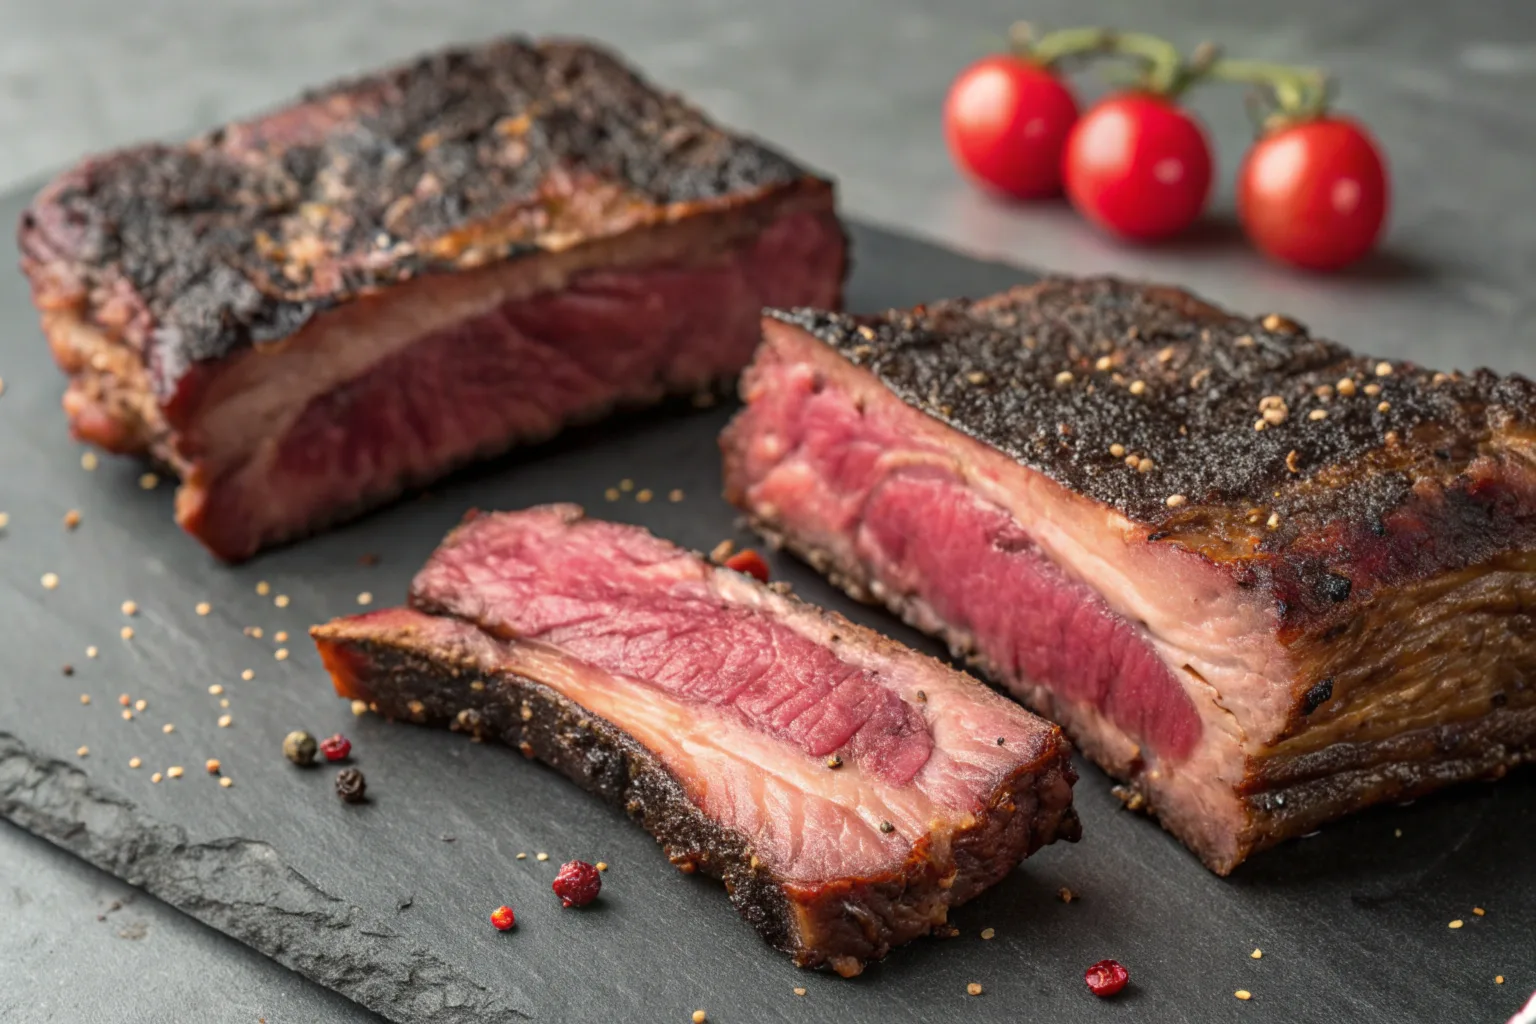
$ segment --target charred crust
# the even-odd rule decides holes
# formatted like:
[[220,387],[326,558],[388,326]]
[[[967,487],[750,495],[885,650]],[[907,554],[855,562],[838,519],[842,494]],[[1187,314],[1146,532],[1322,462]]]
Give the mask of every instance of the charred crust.
[[1331,677],[1322,680],[1310,687],[1304,695],[1302,711],[1303,715],[1310,715],[1319,707],[1332,698],[1334,681]]
[[[871,374],[906,403],[1071,490],[1117,510],[1157,539],[1224,567],[1242,586],[1263,586],[1273,595],[1288,637],[1328,625],[1380,587],[1483,561],[1498,550],[1536,546],[1536,478],[1529,468],[1536,431],[1536,383],[1486,370],[1450,374],[1360,356],[1280,316],[1236,316],[1180,290],[1101,277],[1048,279],[980,300],[961,299],[863,317],[812,310],[769,311],[769,316],[810,334]],[[1349,591],[1322,576],[1347,567]],[[1151,460],[1148,473],[1129,469],[1126,457]]]
[[895,946],[943,927],[948,911],[1001,879],[1024,856],[1055,840],[1076,841],[1082,832],[1071,798],[1076,777],[1064,739],[999,782],[988,805],[951,836],[947,871],[920,837],[899,870],[871,878],[840,879],[824,885],[806,886],[781,880],[754,854],[748,838],[707,818],[689,798],[681,782],[643,746],[618,727],[539,682],[517,674],[489,670],[472,657],[419,648],[400,635],[354,636],[339,622],[310,629],[341,696],[363,700],[387,718],[462,731],[478,740],[500,742],[544,763],[625,812],[661,844],[670,861],[685,873],[700,872],[722,880],[740,915],[802,967],[829,967],[846,977],[859,973],[867,962],[881,959]]
[[658,90],[606,50],[584,42],[513,37],[476,47],[443,50],[411,63],[309,93],[299,104],[255,120],[229,126],[180,146],[148,145],[91,159],[51,182],[20,219],[22,259],[37,288],[63,288],[52,300],[82,303],[102,295],[118,302],[162,397],[191,365],[290,336],[324,310],[419,276],[531,255],[695,211],[722,208],[798,187],[831,188],[783,155],[753,139],[723,130],[679,97]]
[[1351,579],[1336,573],[1326,572],[1321,575],[1318,585],[1319,592],[1324,599],[1331,602],[1338,603],[1348,600],[1352,586]]

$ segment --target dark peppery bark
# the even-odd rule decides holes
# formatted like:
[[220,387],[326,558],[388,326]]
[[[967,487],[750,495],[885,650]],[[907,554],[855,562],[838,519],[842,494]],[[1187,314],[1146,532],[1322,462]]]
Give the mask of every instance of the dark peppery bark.
[[[697,579],[713,590],[707,605],[727,604],[793,627],[796,635],[829,636],[841,659],[878,666],[882,677],[927,687],[915,707],[925,723],[987,721],[985,738],[951,732],[914,779],[898,786],[880,775],[855,741],[843,746],[835,768],[751,721],[752,696],[710,725],[711,705],[631,663],[634,674],[613,675],[546,639],[514,639],[493,626],[413,609],[394,609],[337,621],[311,630],[340,696],[367,701],[387,717],[460,730],[511,745],[620,807],[658,839],[675,865],[721,878],[743,918],[803,966],[830,966],[845,976],[945,922],[948,911],[999,880],[1023,857],[1055,839],[1076,840],[1080,829],[1071,805],[1072,767],[1058,731],[1003,702],[972,681],[864,629],[674,550],[676,559],[654,585],[654,597],[694,593]],[[583,617],[583,629],[624,630],[632,651],[660,642],[670,667],[702,657],[687,627],[662,609],[664,641],[652,623],[635,626]],[[760,790],[781,776],[792,793],[811,779],[821,780],[820,804],[792,822]],[[871,829],[858,816],[903,792],[924,809],[906,825]],[[562,609],[594,599],[581,582],[549,592],[549,605]],[[597,525],[631,544],[658,552],[664,545],[634,528]],[[748,769],[733,766],[736,753],[697,754],[705,746],[768,751]],[[687,744],[647,717],[687,724],[709,740]],[[458,533],[501,529],[510,517],[474,520]],[[573,530],[585,529],[576,509],[552,510]],[[789,635],[780,656],[799,664]],[[739,640],[744,648],[760,641],[748,627]],[[818,704],[806,705],[812,719],[829,720]],[[577,535],[580,546],[602,543],[602,537]],[[876,838],[873,853],[861,853],[867,834]],[[639,623],[638,613],[619,611],[619,618]],[[1011,738],[1007,748],[997,746],[993,733]],[[621,690],[618,704],[600,703]],[[588,673],[599,685],[583,688]]]
[[[73,379],[64,403],[76,435],[114,451],[149,454],[182,475],[187,491],[178,518],[217,553],[231,559],[346,516],[466,461],[622,406],[710,386],[740,370],[756,337],[746,325],[764,303],[839,302],[846,244],[832,211],[832,186],[765,145],[719,128],[681,99],[655,89],[608,52],[583,42],[512,39],[447,51],[310,94],[293,106],[177,146],[147,145],[86,160],[44,188],[20,221],[22,262],[57,360]],[[483,398],[449,383],[425,424],[386,424],[431,437],[433,451],[416,459],[355,453],[382,430],[353,424],[406,380],[430,379],[435,354],[458,343],[496,364],[555,374],[554,390],[578,388],[564,408],[474,434],[446,411]],[[322,446],[321,465],[284,453],[293,475],[340,475],[359,462],[380,462],[374,473],[232,529],[216,522],[256,490],[306,491],[276,479],[250,441],[258,430],[275,431],[269,449],[298,429],[290,448]],[[621,365],[626,379],[579,387],[592,370],[542,366],[545,349],[591,345],[579,325],[599,323],[623,302],[633,337],[618,332],[598,363]],[[643,305],[648,293],[666,298],[665,312]],[[673,292],[700,296],[693,308],[670,297]],[[268,380],[292,394],[262,394]]]
[[1495,776],[1536,755],[1536,643],[1536,386],[1521,377],[1449,373],[1357,356],[1282,316],[1237,317],[1177,290],[1106,279],[1054,279],[977,301],[949,301],[868,318],[805,310],[770,314],[764,347],[742,386],[749,406],[724,435],[728,494],[766,532],[798,551],[856,595],[882,602],[934,633],[1067,729],[1106,769],[1130,781],[1170,828],[1223,874],[1250,853],[1371,803],[1421,794],[1460,779]]

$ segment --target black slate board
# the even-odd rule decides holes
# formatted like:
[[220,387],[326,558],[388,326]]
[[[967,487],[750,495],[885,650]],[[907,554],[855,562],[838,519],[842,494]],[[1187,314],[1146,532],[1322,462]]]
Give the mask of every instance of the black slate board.
[[[1153,823],[1118,810],[1105,776],[1086,765],[1077,792],[1087,838],[1046,851],[954,918],[960,937],[916,942],[853,982],[797,970],[738,919],[715,882],[679,874],[624,816],[512,752],[352,713],[333,697],[304,631],[308,624],[357,609],[356,594],[371,591],[377,605],[400,599],[411,574],[467,507],[504,508],[568,499],[700,549],[741,534],[720,498],[715,435],[729,411],[672,409],[592,429],[478,469],[355,525],[230,570],[216,564],[171,524],[171,485],[140,489],[140,466],[109,459],[87,474],[57,406],[61,389],[18,276],[1,276],[0,506],[11,519],[0,540],[0,814],[396,1021],[685,1021],[700,1007],[716,1022],[1075,1021],[1505,1021],[1536,984],[1536,772],[1361,816],[1257,858],[1226,881],[1212,876]],[[854,308],[903,305],[940,295],[985,293],[1026,276],[878,230],[855,227]],[[373,801],[344,807],[331,792],[331,771],[294,769],[278,753],[282,736],[294,727],[350,733]],[[589,910],[561,912],[548,887],[557,863],[575,857],[609,862],[603,900]],[[852,605],[803,566],[776,555],[772,568],[802,594],[932,651],[933,647],[879,612]],[[1081,983],[1083,968],[1110,955],[1129,965],[1134,983],[1116,1001],[1098,1002]],[[657,494],[651,503],[603,498],[624,477]],[[498,935],[485,918],[502,901],[518,909],[518,930]],[[118,694],[147,699],[148,709],[123,722]],[[202,764],[217,756],[234,787],[221,789]],[[232,724],[221,729],[212,683],[223,685]],[[14,223],[22,198],[0,202],[0,223]],[[152,784],[150,773],[183,765],[185,777]],[[84,514],[73,533],[60,524],[69,508]],[[1064,885],[1082,897],[1068,905],[1056,896]],[[59,574],[57,590],[39,586],[45,572]]]

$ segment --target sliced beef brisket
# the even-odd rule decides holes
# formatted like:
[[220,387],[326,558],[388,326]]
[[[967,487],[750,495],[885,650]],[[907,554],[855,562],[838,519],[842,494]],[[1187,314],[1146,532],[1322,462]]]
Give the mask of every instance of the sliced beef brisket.
[[1524,378],[1440,373],[1356,356],[1283,317],[1239,318],[1175,290],[1102,279],[1054,279],[992,297],[861,318],[809,311],[773,314],[765,321],[765,342],[742,384],[747,406],[723,435],[728,496],[758,523],[856,595],[883,603],[972,659],[1003,687],[1053,719],[1216,871],[1226,874],[1251,853],[1377,802],[1414,797],[1460,780],[1495,777],[1536,754],[1536,387]]
[[517,747],[619,805],[658,838],[675,864],[721,877],[742,915],[803,966],[828,965],[846,976],[945,922],[948,911],[999,880],[1024,857],[1049,841],[1077,838],[1068,747],[1058,730],[963,675],[867,630],[674,547],[635,527],[586,519],[575,506],[550,506],[519,513],[472,517],[446,540],[414,582],[410,606],[339,620],[312,631],[340,695],[365,700],[389,717],[461,729]]
[[581,42],[509,40],[445,52],[309,95],[294,106],[177,146],[145,146],[90,159],[59,177],[37,196],[19,226],[22,260],[55,357],[71,380],[64,403],[75,436],[113,451],[148,454],[181,475],[177,520],[218,555],[233,560],[379,504],[458,465],[611,411],[709,387],[741,370],[758,338],[757,317],[763,304],[839,303],[846,251],[829,184],[755,141],[723,131],[681,100],[658,91],[605,51]]

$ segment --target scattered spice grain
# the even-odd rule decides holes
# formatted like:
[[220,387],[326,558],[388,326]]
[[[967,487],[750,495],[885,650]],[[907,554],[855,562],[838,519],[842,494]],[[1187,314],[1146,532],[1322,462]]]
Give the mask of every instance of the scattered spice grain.
[[1320,421],[1328,418],[1328,412],[1324,409],[1314,409],[1308,413],[1308,419],[1312,421]]
[[264,632],[261,627],[253,626],[248,626],[243,629],[245,635],[252,638],[260,639],[264,636]]
[[210,695],[219,696],[225,691],[222,685],[216,683],[208,686],[208,692]]
[[233,784],[233,780],[226,776],[219,778],[219,785],[223,788],[230,788]]
[[692,1012],[691,1019],[694,1024],[706,1024],[707,1018],[706,1010],[698,1009]]
[[1377,407],[1377,411],[1383,413],[1390,411],[1392,405],[1387,401],[1381,401]]
[[1355,382],[1352,378],[1341,378],[1335,386],[1338,394],[1345,397],[1351,397],[1356,394],[1357,386]]
[[260,596],[267,596],[270,592],[270,584],[266,581],[258,581],[255,587],[255,592]]
[[207,617],[211,612],[211,606],[209,602],[204,601],[196,604],[194,609],[196,614],[201,617]]
[[983,928],[980,934],[981,939],[986,940],[992,940],[995,936],[995,929],[991,927]]
[[1136,467],[1137,473],[1146,474],[1151,472],[1155,467],[1154,461],[1150,458],[1146,457],[1142,457],[1138,462]]
[[549,855],[544,852],[540,852],[535,855],[536,860],[541,862],[549,860]]
[[94,452],[86,451],[81,455],[81,465],[84,470],[88,472],[93,471],[97,468],[99,461],[98,457]]
[[599,896],[602,885],[600,874],[592,864],[577,859],[562,864],[552,884],[552,889],[561,901],[563,908],[578,908],[588,905]]
[[1378,363],[1375,368],[1375,372],[1378,377],[1390,376],[1393,372],[1393,368],[1390,363],[1383,361]]
[[1237,999],[1243,1001],[1249,1001],[1252,997],[1252,993],[1244,989],[1238,989],[1234,994]]
[[138,607],[135,601],[131,600],[122,601],[121,608],[122,614],[129,617],[136,615],[138,611]]
[[157,784],[162,781],[163,776],[160,772],[156,772],[152,774],[151,779],[152,783]]
[[139,486],[145,490],[152,490],[157,487],[159,483],[159,479],[158,475],[152,472],[146,472],[139,477]]
[[354,699],[351,703],[351,710],[354,716],[362,716],[368,712],[368,706],[365,701]]
[[1059,889],[1058,894],[1063,903],[1069,904],[1078,897],[1070,888],[1064,887]]
[[672,503],[681,503],[684,499],[685,496],[683,490],[679,489],[672,489],[668,495],[668,500]]
[[1172,508],[1176,508],[1185,504],[1188,498],[1181,494],[1172,494],[1166,500],[1166,506]]
[[649,488],[639,490],[636,494],[636,501],[639,503],[649,503],[653,497],[653,493]]
[[600,872],[606,872],[608,869],[608,865],[605,861],[600,861],[595,864],[596,869]]
[[210,774],[217,775],[221,769],[221,763],[219,759],[213,758],[205,760],[205,769]]
[[288,648],[279,648],[274,653],[274,658],[279,661],[287,660],[289,653]]
[[1462,928],[1464,925],[1463,919],[1455,919],[1449,922],[1448,927],[1453,930]]
[[75,509],[70,509],[65,514],[63,518],[63,524],[67,530],[75,530],[81,522],[82,516],[79,510]]
[[1109,453],[1116,458],[1122,458],[1125,454],[1125,449],[1123,445],[1119,443],[1112,443],[1109,448]]
[[605,499],[610,502],[616,502],[620,497],[620,492],[615,487],[610,487],[605,490],[604,495]]
[[274,597],[274,605],[279,608],[286,608],[290,602],[288,595],[284,594],[279,594]]
[[120,637],[125,641],[132,640],[135,634],[133,628],[129,626],[123,626],[120,630]]
[[1373,397],[1380,394],[1382,389],[1380,384],[1373,383],[1365,385],[1362,389],[1367,396]]
[[628,492],[633,490],[635,486],[633,480],[626,478],[620,481],[619,488],[622,492]]
[[802,997],[806,995],[807,989],[803,987],[796,987],[792,990],[796,996],[800,996]]
[[[91,702],[91,698],[89,694],[80,694],[80,703],[83,705],[89,705]],[[65,667],[69,669],[69,666]],[[71,674],[70,672],[65,674]]]
[[835,770],[842,767],[843,761],[839,755],[834,754],[827,757],[825,763],[827,768]]
[[138,757],[131,757],[128,762],[128,767],[135,770],[141,767],[142,763],[141,759]]
[[241,676],[242,680],[249,681],[254,680],[254,671],[248,668],[242,671]]
[[337,794],[345,803],[361,803],[366,797],[366,781],[362,772],[355,768],[346,768],[338,772],[335,781],[335,787]]
[[1129,391],[1133,395],[1139,396],[1145,393],[1147,387],[1144,381],[1139,379],[1133,381],[1129,387]]
[[526,859],[527,854],[524,852],[520,852],[516,854],[515,859],[521,860]]
[[49,572],[42,575],[40,582],[43,587],[49,590],[56,589],[59,584],[59,578],[57,573]]
[[1257,960],[1262,958],[1263,954],[1261,949],[1255,948],[1250,955],[1251,958]]
[[1505,979],[1503,975],[1495,975],[1494,981],[1496,985],[1502,985],[1505,983]]
[[978,996],[982,994],[983,988],[979,983],[974,982],[967,984],[966,989],[968,995],[973,996]]
[[358,594],[356,600],[357,604],[361,606],[366,606],[372,603],[373,599],[371,592],[365,591]]
[[[313,736],[304,730],[294,730],[285,736],[282,746],[284,756],[293,763],[300,766],[309,766],[314,763],[318,749],[318,745]],[[221,717],[220,724],[225,721]]]
[[285,643],[288,639],[288,633],[281,630],[274,634],[274,641],[280,643]]
[[121,713],[122,719],[125,721],[131,721],[134,717],[133,711],[125,708]]
[[162,732],[165,734],[170,734],[175,731],[175,727],[173,723],[165,723],[162,727]]
[[77,750],[77,756],[83,758],[89,755],[89,747],[81,745]]
[[181,778],[184,772],[183,768],[180,766],[171,766],[166,770],[166,774],[173,779],[177,779]]
[[134,709],[139,712],[147,710],[148,705],[147,700],[142,698],[134,702]]
[[1472,913],[1476,916],[1480,917],[1485,916],[1486,912],[1483,908],[1479,907],[1472,908]]
[[1057,386],[1066,386],[1071,384],[1074,380],[1074,374],[1070,371],[1064,370],[1055,375],[1054,381]]

